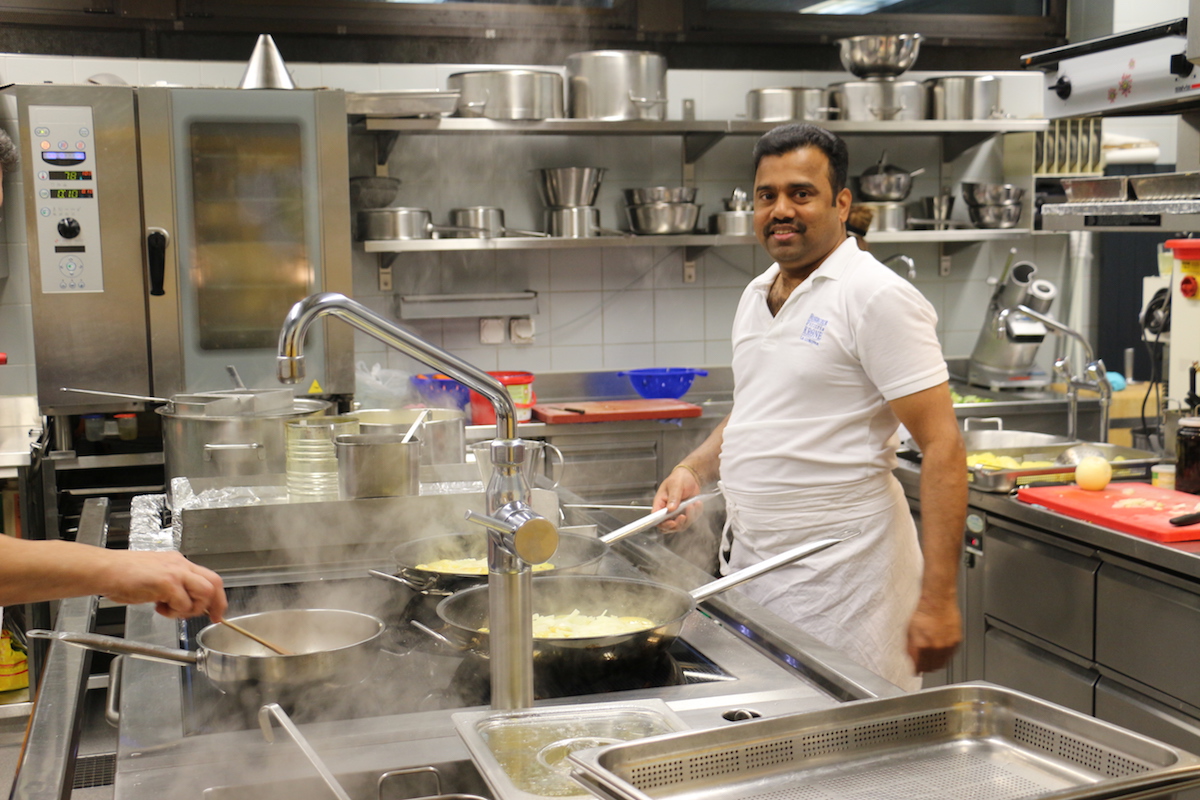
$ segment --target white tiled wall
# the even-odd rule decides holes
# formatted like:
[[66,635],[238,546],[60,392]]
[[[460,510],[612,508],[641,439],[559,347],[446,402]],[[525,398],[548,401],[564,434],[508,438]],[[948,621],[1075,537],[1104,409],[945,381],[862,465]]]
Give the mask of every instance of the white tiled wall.
[[[697,260],[697,281],[684,283],[683,247],[596,248],[487,252],[399,254],[393,265],[394,292],[378,291],[378,257],[355,250],[353,295],[377,311],[395,317],[399,295],[537,290],[536,341],[531,345],[480,345],[477,319],[428,320],[410,323],[417,333],[486,369],[519,369],[538,372],[729,364],[729,326],[743,285],[770,264],[760,247],[745,246],[706,249]],[[550,166],[593,165],[608,169],[598,202],[604,226],[621,227],[622,187],[680,182],[682,154],[680,137],[460,137],[402,136],[391,154],[389,170],[403,181],[397,203],[432,209],[436,223],[447,222],[451,207],[495,204],[505,208],[508,227],[543,229],[542,210],[532,169]],[[939,311],[940,331],[948,357],[970,354],[990,290],[986,278],[1000,274],[1009,244],[969,245],[954,253],[952,275],[938,276],[938,246],[875,247],[881,257],[902,250],[917,260],[917,285]],[[0,55],[0,82],[82,82],[102,72],[131,83],[236,86],[245,66],[241,63]],[[23,205],[12,201],[3,209],[10,277],[0,279],[0,351],[9,353],[9,366],[0,367],[0,394],[31,393],[35,387]],[[745,113],[745,92],[758,86],[823,85],[849,75],[674,70],[668,73],[669,117],[682,118],[683,99],[694,99],[698,119],[735,119]],[[450,73],[480,69],[479,65],[367,64],[316,64],[289,63],[298,87],[323,86],[356,90],[443,89]],[[705,220],[736,185],[750,188],[752,136],[725,138],[695,165]],[[1040,77],[1023,73],[1006,74],[1001,100],[1007,112],[1017,117],[1040,116]],[[1036,261],[1047,279],[1062,281],[1066,251],[1065,237],[1043,236],[1019,241],[1019,257]],[[369,338],[356,333],[356,359],[398,370],[415,371],[413,363]],[[876,160],[881,149],[897,144],[881,137],[851,140],[853,175]],[[937,159],[936,145],[925,141],[891,152],[891,160],[914,167]],[[351,175],[374,174],[372,141],[352,139]],[[0,126],[16,134],[14,99],[0,96]],[[5,176],[5,192],[20,197],[19,174]],[[936,192],[932,178],[918,179],[913,195]],[[912,73],[917,80],[934,73]]]

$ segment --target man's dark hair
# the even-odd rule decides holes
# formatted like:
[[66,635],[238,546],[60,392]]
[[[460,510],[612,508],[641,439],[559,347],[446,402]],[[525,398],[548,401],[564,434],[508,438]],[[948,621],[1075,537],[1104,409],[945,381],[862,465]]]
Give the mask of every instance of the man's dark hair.
[[756,143],[753,154],[756,171],[762,158],[769,156],[779,156],[804,147],[813,147],[819,149],[829,160],[829,177],[835,198],[847,185],[848,163],[848,152],[844,140],[827,130],[818,126],[806,123],[793,123],[779,126],[766,133]]
[[17,148],[5,130],[0,127],[0,168],[7,172],[11,170],[18,163],[18,152]]

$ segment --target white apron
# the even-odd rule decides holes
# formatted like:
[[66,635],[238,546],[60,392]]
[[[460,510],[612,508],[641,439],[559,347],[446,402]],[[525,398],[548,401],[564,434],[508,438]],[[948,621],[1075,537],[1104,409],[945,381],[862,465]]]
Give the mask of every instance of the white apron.
[[907,628],[919,600],[922,560],[916,531],[901,485],[890,473],[854,484],[762,494],[726,493],[727,521],[721,549],[722,572],[727,574],[807,542],[850,530],[862,531],[858,536],[741,585],[738,590],[818,640],[909,692],[921,688],[921,679],[907,653]]

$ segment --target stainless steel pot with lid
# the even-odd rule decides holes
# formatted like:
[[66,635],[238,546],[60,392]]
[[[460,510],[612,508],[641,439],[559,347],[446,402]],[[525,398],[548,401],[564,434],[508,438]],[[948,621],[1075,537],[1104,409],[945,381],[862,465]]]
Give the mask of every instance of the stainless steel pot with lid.
[[562,76],[553,72],[518,69],[477,71],[452,74],[447,80],[448,89],[460,91],[456,114],[465,117],[482,117],[504,120],[537,120],[564,117],[564,86]]
[[752,89],[746,95],[747,108],[746,115],[748,119],[756,121],[786,122],[791,120],[822,121],[827,120],[834,109],[829,106],[826,89],[803,87],[770,87]]
[[328,413],[333,404],[323,400],[294,397],[290,388],[260,390],[250,389],[179,395],[155,411],[162,417],[165,475],[168,487],[175,477],[213,478],[284,474],[286,462],[285,441],[285,424],[288,420]]
[[885,79],[871,79],[858,81],[850,81],[833,84],[830,88],[832,104],[837,108],[840,119],[851,121],[911,120],[925,119],[927,115],[927,87],[920,81]]
[[666,80],[667,65],[665,56],[651,52],[615,50],[576,52],[566,58],[568,107],[570,117],[597,120],[665,120],[667,103]]

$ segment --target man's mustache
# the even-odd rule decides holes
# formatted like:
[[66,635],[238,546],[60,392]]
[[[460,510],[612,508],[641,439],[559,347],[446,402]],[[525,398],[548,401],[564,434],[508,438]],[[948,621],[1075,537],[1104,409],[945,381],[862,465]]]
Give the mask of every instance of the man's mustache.
[[773,219],[767,225],[765,229],[768,236],[778,231],[787,232],[792,232],[802,234],[807,231],[807,226],[796,220],[787,220]]

